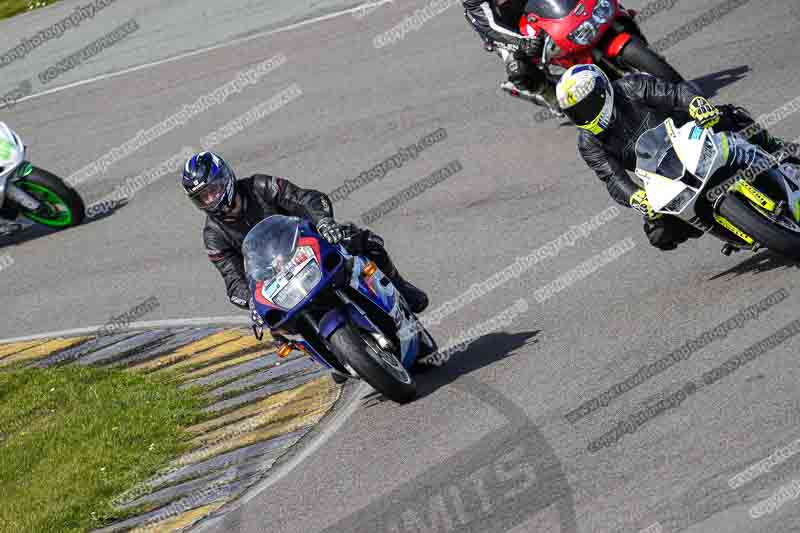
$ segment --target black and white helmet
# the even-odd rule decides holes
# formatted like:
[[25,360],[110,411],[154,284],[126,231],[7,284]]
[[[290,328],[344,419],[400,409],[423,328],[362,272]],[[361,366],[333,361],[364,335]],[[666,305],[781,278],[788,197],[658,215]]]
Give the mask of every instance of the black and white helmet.
[[576,65],[565,71],[556,87],[556,93],[559,106],[566,116],[578,127],[598,135],[609,127],[613,115],[614,91],[609,79],[601,69],[594,65]]

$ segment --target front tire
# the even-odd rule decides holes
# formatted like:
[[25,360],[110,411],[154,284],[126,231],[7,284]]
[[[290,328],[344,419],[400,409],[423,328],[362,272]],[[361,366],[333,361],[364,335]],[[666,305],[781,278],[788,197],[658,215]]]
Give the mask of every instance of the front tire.
[[663,80],[674,83],[679,83],[684,81],[683,77],[660,55],[650,48],[646,43],[636,36],[632,36],[631,40],[625,45],[621,52],[619,57],[624,65],[629,66],[635,70],[652,75]]
[[368,383],[376,390],[394,402],[402,404],[412,401],[416,396],[416,383],[406,370],[394,355],[380,348],[375,340],[370,337],[368,333],[361,332],[351,324],[347,323],[334,332],[329,341],[333,352],[339,357],[342,362],[346,362]]
[[737,227],[752,237],[756,242],[769,249],[780,254],[793,259],[800,259],[800,234],[775,224],[759,213],[746,201],[733,194],[729,194],[721,200],[718,208],[721,215],[728,219]]
[[78,225],[82,223],[85,217],[85,204],[76,191],[64,183],[58,176],[34,166],[30,174],[14,181],[13,184],[35,198],[49,209],[47,214],[30,211],[20,207],[20,213],[27,218],[43,225],[56,228],[64,228]]

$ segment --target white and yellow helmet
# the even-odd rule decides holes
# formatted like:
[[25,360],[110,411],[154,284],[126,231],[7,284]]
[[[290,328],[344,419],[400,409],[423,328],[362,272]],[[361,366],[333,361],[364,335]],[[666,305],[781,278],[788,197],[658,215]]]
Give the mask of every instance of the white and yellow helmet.
[[613,112],[614,91],[610,81],[604,72],[595,65],[576,65],[568,69],[562,76],[556,88],[556,94],[560,108],[577,126],[594,134],[602,133],[610,124]]

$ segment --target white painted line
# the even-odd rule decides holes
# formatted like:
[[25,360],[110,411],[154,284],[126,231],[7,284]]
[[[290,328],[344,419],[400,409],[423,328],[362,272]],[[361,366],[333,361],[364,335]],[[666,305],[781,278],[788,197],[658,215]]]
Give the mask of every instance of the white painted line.
[[[17,104],[26,101],[88,84],[113,78],[141,70],[150,68],[233,46],[254,40],[332,19],[364,9],[364,4],[352,8],[305,20],[279,28],[257,33],[244,37],[215,45],[183,53],[163,59],[147,63],[60,86],[38,93],[21,98],[16,101]],[[372,7],[394,2],[394,0],[380,0],[366,5],[366,7]]]
[[[185,319],[171,319],[151,321],[133,322],[119,330],[119,334],[143,329],[154,329],[175,327],[227,325],[232,326],[247,326],[251,323],[249,317],[235,316],[222,317],[193,318]],[[58,331],[0,340],[0,344],[29,341],[55,337],[65,337],[89,335],[96,333],[106,325],[100,325],[89,327]]]
[[289,460],[270,473],[267,478],[249,489],[229,507],[223,506],[216,514],[194,526],[197,531],[203,531],[225,519],[231,513],[243,506],[262,492],[284,478],[313,453],[325,444],[347,421],[357,410],[364,395],[372,390],[371,386],[363,381],[359,381],[347,402],[332,418],[319,433],[307,444],[300,444],[301,448],[299,452]]

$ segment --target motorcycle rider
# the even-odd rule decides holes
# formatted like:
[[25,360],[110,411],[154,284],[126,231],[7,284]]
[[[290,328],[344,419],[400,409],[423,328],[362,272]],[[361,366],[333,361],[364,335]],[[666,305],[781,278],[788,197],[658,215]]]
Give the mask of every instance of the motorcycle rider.
[[547,79],[543,71],[535,65],[541,56],[545,38],[542,31],[530,37],[517,33],[517,23],[524,11],[526,0],[462,0],[467,20],[483,40],[487,51],[498,51],[504,62],[508,79],[500,87],[513,96],[517,96],[549,108],[552,113],[558,116],[563,116],[558,108],[554,87]]
[[241,249],[244,238],[250,229],[268,216],[278,214],[301,217],[310,220],[324,239],[331,244],[342,243],[351,254],[368,256],[390,278],[413,312],[421,313],[428,305],[427,295],[402,277],[392,262],[381,238],[369,230],[359,228],[352,224],[339,225],[334,219],[331,201],[324,193],[310,189],[303,189],[284,178],[260,174],[237,180],[231,167],[217,154],[205,151],[194,155],[186,161],[182,176],[182,185],[190,200],[207,215],[203,232],[203,239],[209,259],[222,275],[230,302],[243,309],[251,308],[251,319],[258,320],[250,305],[250,292],[244,269],[244,261]]
[[[632,74],[612,83],[603,71],[594,65],[576,65],[566,71],[557,85],[556,92],[561,109],[580,130],[578,140],[579,152],[588,165],[606,185],[609,193],[618,204],[639,210],[645,217],[644,230],[651,244],[662,250],[671,250],[691,238],[699,238],[703,232],[678,218],[655,213],[643,190],[626,173],[636,169],[635,145],[641,134],[671,118],[679,125],[694,119],[703,128],[717,126],[719,131],[737,132],[753,124],[754,120],[743,108],[730,105],[716,107],[701,94],[698,87],[690,83],[670,83],[645,74]],[[764,128],[747,140],[736,134],[727,135],[731,146],[729,165],[746,166],[783,148],[787,143],[770,135]]]

